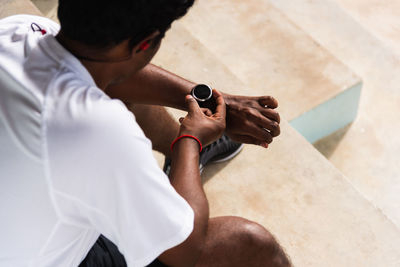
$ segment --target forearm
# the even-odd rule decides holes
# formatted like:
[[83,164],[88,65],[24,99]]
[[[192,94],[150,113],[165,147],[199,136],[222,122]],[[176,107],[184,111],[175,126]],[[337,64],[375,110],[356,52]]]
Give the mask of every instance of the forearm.
[[193,231],[189,237],[183,243],[176,247],[163,253],[159,258],[169,266],[192,266],[196,261],[202,249],[207,231],[209,216],[209,206],[202,185],[199,170],[199,146],[195,140],[188,138],[183,138],[175,144],[172,156],[172,162],[170,178],[171,178],[171,183],[175,189],[189,204],[192,208],[195,214],[194,227]]
[[199,168],[199,145],[193,138],[183,138],[174,145],[174,149],[172,153],[172,160],[170,176],[171,182],[172,185],[175,189],[191,206],[198,217],[195,219],[197,224],[203,226],[207,224],[208,218],[208,202],[206,198],[201,180]]
[[125,102],[134,103],[167,106],[184,110],[186,109],[185,102],[185,97],[190,91],[194,87],[195,83],[189,81],[154,65],[148,64],[146,67],[121,83],[111,86],[106,89],[106,92],[110,97],[119,99]]

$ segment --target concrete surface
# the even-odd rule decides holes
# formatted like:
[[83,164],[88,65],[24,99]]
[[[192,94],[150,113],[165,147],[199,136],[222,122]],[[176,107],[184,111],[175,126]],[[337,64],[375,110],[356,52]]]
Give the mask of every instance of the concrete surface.
[[[57,13],[58,1],[59,0],[34,0],[30,2],[33,2],[36,7],[40,10],[41,14],[57,22],[58,23]],[[21,0],[17,0],[19,1]]]
[[48,16],[49,12],[50,12],[57,6],[57,2],[59,1],[49,0],[36,0],[32,1],[34,4],[40,11],[43,15]]
[[362,83],[360,82],[352,87],[312,109],[300,116],[290,121],[291,126],[304,136],[310,143],[313,143],[320,140],[343,128],[347,125],[353,122],[356,117],[358,112],[360,95],[362,90]]
[[0,0],[0,18],[1,18],[16,14],[27,14],[40,15],[40,12],[35,5],[33,5],[31,1],[25,0]]
[[346,12],[373,35],[379,39],[393,51],[400,55],[400,1],[386,0],[336,0],[335,2]]
[[[190,31],[223,63],[240,79],[251,88],[252,94],[266,95],[272,95],[280,101],[281,111],[289,121],[296,120],[296,127],[311,143],[343,127],[354,119],[355,115],[347,120],[338,120],[331,111],[324,107],[318,108],[332,99],[342,100],[339,95],[351,96],[353,98],[340,101],[332,101],[328,107],[338,111],[346,104],[350,105],[347,110],[357,111],[359,95],[355,94],[341,94],[345,91],[355,87],[361,87],[360,79],[349,69],[290,21],[279,11],[264,0],[241,1],[221,0],[209,0],[207,1],[197,1],[187,16],[183,18],[181,23]],[[319,113],[309,112],[318,109]],[[355,114],[353,111],[346,114]]]
[[[229,162],[207,167],[203,174],[206,193],[209,199],[212,216],[229,215],[237,215],[260,222],[275,235],[286,249],[296,266],[398,266],[400,259],[398,246],[400,241],[399,230],[385,215],[355,190],[344,176],[338,171],[283,119],[282,126],[282,133],[267,150],[253,146],[246,146],[238,156]],[[212,52],[205,46],[180,23],[176,23],[168,34],[154,62],[173,71],[191,79],[214,82],[222,89],[233,92],[247,92],[251,89],[233,75],[225,65],[220,63]],[[159,164],[162,164],[162,157],[158,155]],[[183,113],[174,113],[178,117]],[[197,64],[187,64],[194,61]]]
[[[364,81],[364,87],[361,98],[359,113],[355,122],[342,135],[334,135],[318,144],[318,148],[329,148],[322,153],[329,154],[330,160],[350,181],[356,188],[376,205],[400,227],[400,137],[400,122],[399,118],[400,108],[400,57],[383,38],[377,38],[378,33],[383,35],[387,32],[378,32],[381,27],[375,26],[370,29],[375,17],[370,17],[371,12],[365,12],[359,11],[358,15],[369,23],[361,24],[362,20],[353,18],[350,12],[345,10],[335,1],[328,0],[308,1],[266,0],[276,6],[301,28],[312,36],[318,43],[326,48],[334,55],[358,73]],[[399,11],[397,1],[382,1],[386,7],[378,11],[386,10],[388,17],[394,18],[391,14]],[[356,5],[360,6],[374,1],[353,1]],[[400,23],[398,16],[397,21],[393,25],[387,24],[388,29]],[[386,25],[386,21],[377,21],[376,23]],[[381,19],[385,13],[378,13]]]

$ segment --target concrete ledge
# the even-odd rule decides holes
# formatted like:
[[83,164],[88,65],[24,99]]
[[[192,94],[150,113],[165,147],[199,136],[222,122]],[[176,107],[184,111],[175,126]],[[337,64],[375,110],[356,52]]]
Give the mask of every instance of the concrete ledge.
[[58,0],[32,0],[33,4],[39,9],[44,16],[53,20],[58,23],[59,23],[57,15],[58,4]]
[[41,15],[41,13],[31,1],[27,0],[2,0],[0,4],[0,18],[2,18],[17,14]]
[[[251,95],[271,95],[277,98],[280,103],[280,111],[290,121],[294,121],[295,128],[300,130],[312,142],[332,133],[347,124],[350,118],[354,119],[354,111],[358,108],[359,94],[355,93],[346,94],[345,92],[361,85],[361,79],[325,49],[318,44],[307,34],[301,30],[279,11],[264,0],[239,1],[221,0],[197,1],[189,14],[182,19],[182,25],[188,29],[192,35],[208,48],[220,62],[224,64],[232,73],[249,87]],[[342,113],[345,117],[331,116],[343,107]],[[336,97],[345,93],[346,97]],[[330,111],[326,108],[335,108]],[[351,110],[351,114],[346,113]],[[320,113],[316,114],[317,109]]]
[[308,111],[295,119],[291,120],[289,123],[311,143],[313,143],[341,129],[355,120],[358,110],[362,84],[361,82],[359,83],[327,101]]
[[[387,33],[397,26],[388,22],[394,18],[399,22],[398,15],[400,10],[394,8],[399,6],[399,1],[346,1],[338,0],[312,1],[266,0],[283,12],[300,27],[337,57],[357,71],[363,77],[364,87],[360,104],[359,115],[357,119],[339,140],[333,139],[335,149],[331,151],[329,159],[337,168],[349,178],[355,188],[364,194],[386,214],[400,227],[400,167],[399,163],[400,145],[400,122],[399,118],[400,108],[400,92],[399,88],[400,80],[400,62],[399,49],[394,49],[392,45],[394,40],[399,38],[399,33],[388,36]],[[359,11],[355,10],[356,6],[364,8]]]

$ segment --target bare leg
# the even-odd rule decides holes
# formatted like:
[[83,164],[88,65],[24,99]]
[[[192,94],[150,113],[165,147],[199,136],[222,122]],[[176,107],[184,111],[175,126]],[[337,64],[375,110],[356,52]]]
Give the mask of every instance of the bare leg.
[[198,261],[196,267],[244,267],[287,267],[291,266],[289,259],[274,238],[265,228],[258,224],[239,217],[218,217],[210,219],[206,242],[203,252]]
[[144,132],[147,137],[152,141],[153,145],[153,149],[162,153],[166,156],[170,156],[170,145],[177,136],[179,131],[179,125],[166,110],[164,107],[149,105],[144,105],[137,104],[133,105],[127,105],[128,109],[134,113],[136,118],[137,122]]

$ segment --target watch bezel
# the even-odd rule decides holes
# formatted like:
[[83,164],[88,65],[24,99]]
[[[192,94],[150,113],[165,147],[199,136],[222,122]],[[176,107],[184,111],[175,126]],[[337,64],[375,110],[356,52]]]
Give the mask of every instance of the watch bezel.
[[[198,84],[192,88],[191,93],[192,97],[198,101],[200,102],[204,102],[212,98],[213,94],[212,93],[212,89],[209,85],[205,84]],[[198,98],[195,94],[195,89],[201,86],[204,86],[208,88],[210,91],[210,93],[208,97],[206,98]]]

